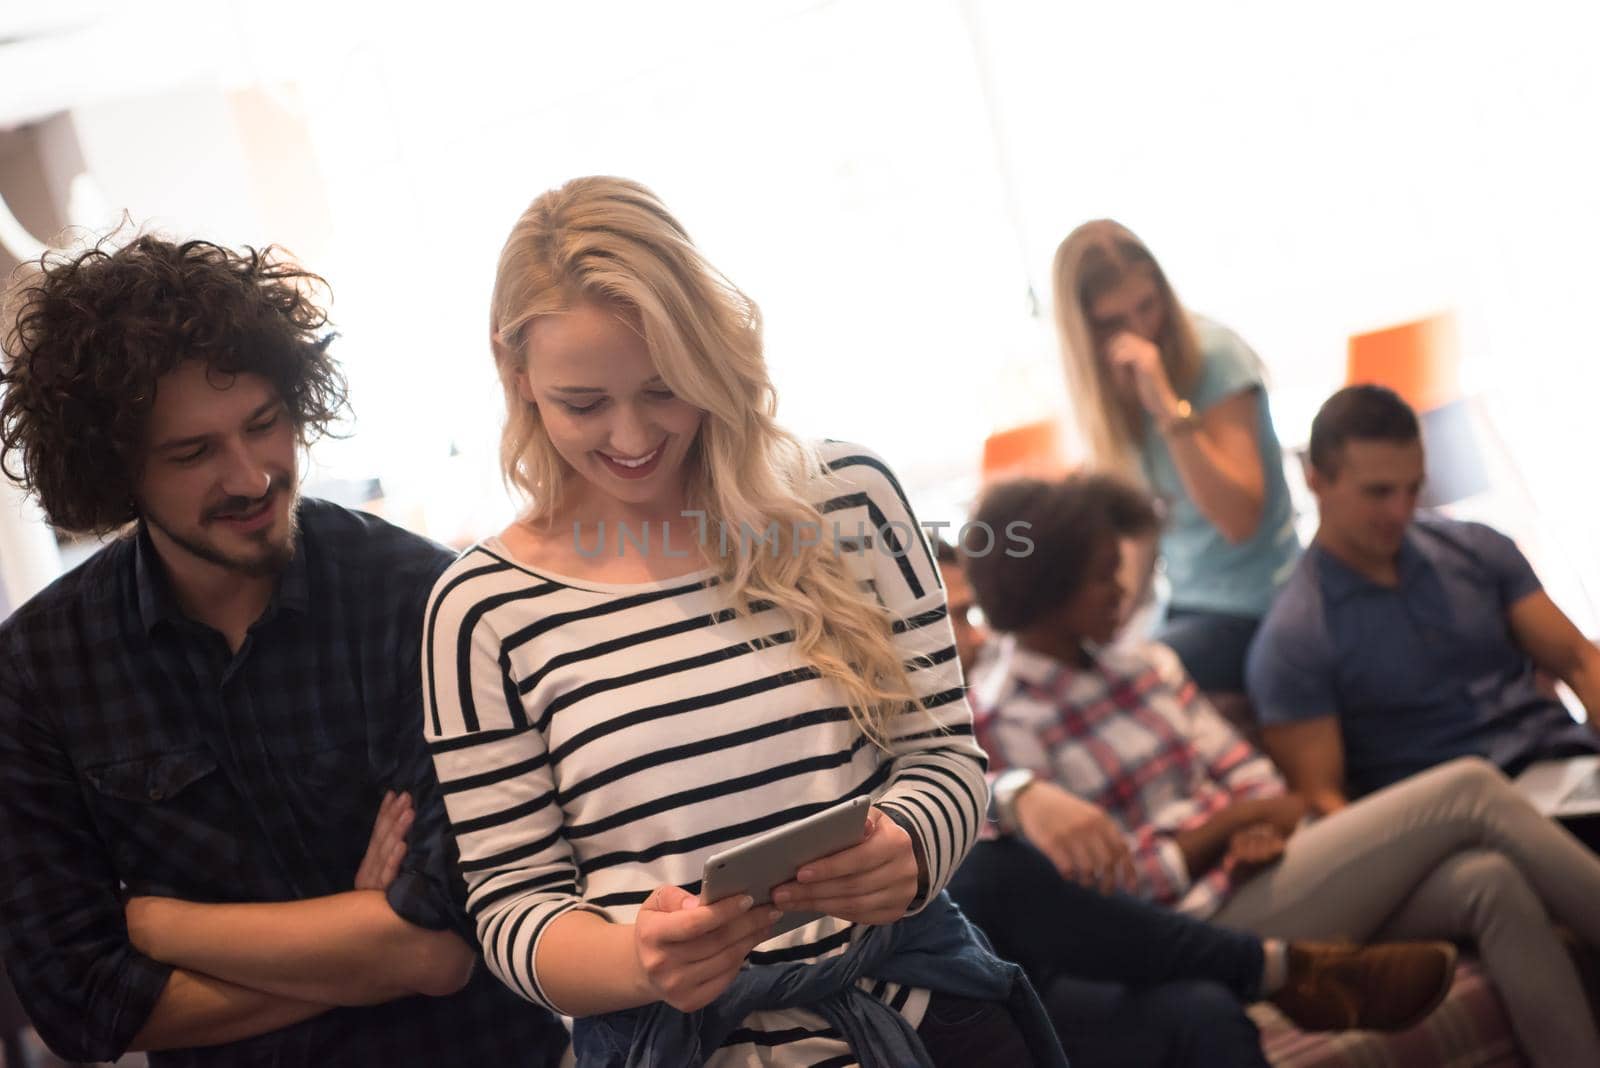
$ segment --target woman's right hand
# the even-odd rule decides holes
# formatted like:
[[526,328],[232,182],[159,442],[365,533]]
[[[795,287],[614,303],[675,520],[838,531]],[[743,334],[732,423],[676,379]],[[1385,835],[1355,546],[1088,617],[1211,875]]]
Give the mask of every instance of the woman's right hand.
[[1282,857],[1286,847],[1286,835],[1276,826],[1268,821],[1244,827],[1232,834],[1223,864],[1229,866],[1236,879],[1245,879],[1274,863]]
[[1121,331],[1106,343],[1106,354],[1114,373],[1137,398],[1141,406],[1160,423],[1165,422],[1176,407],[1179,398],[1167,375],[1159,346],[1132,331]]
[[710,1003],[731,984],[751,951],[769,937],[770,929],[782,912],[769,906],[753,907],[749,895],[733,896],[708,905],[675,885],[658,886],[640,907],[634,922],[634,952],[643,979],[656,998],[683,1012],[693,1012]]
[[[1184,857],[1186,867],[1191,876],[1197,877],[1224,860],[1232,847],[1235,833],[1259,825],[1269,830],[1284,844],[1292,837],[1305,813],[1305,803],[1296,794],[1237,800],[1219,810],[1199,826],[1176,832],[1173,837]],[[1252,842],[1260,832],[1256,832],[1251,837]],[[1259,851],[1252,851],[1252,856],[1258,856]]]

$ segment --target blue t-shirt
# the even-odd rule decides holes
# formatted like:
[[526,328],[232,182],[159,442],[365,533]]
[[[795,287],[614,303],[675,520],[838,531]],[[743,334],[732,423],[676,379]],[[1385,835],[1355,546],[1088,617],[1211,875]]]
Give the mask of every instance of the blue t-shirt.
[[1147,415],[1140,456],[1147,482],[1167,502],[1168,518],[1160,540],[1160,552],[1171,588],[1171,604],[1177,608],[1259,617],[1267,612],[1276,591],[1287,578],[1300,551],[1280,447],[1270,415],[1259,358],[1233,330],[1200,316],[1193,317],[1202,355],[1202,369],[1197,381],[1186,397],[1197,414],[1241,392],[1254,391],[1258,400],[1257,439],[1266,492],[1261,521],[1254,534],[1242,544],[1232,544],[1196,507],[1183,486],[1164,439]]
[[1508,623],[1509,607],[1542,587],[1527,560],[1510,539],[1482,524],[1422,515],[1408,529],[1398,560],[1399,586],[1377,586],[1316,545],[1308,550],[1259,630],[1247,661],[1247,687],[1261,723],[1271,725],[1334,715],[1340,717],[1348,792],[1356,797],[1458,756],[1481,755],[1513,775],[1533,760],[1600,751],[1600,740],[1536,685],[1533,662],[1515,642]]

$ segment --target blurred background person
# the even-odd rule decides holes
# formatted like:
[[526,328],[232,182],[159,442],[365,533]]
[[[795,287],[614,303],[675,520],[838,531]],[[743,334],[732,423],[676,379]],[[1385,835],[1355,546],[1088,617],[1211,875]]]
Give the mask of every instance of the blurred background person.
[[1133,233],[1116,222],[1100,219],[1078,227],[1058,246],[1053,273],[1057,327],[1071,401],[1093,465],[1140,477],[1166,504],[1167,520],[1159,535],[1159,553],[1170,588],[1168,608],[1157,637],[1177,652],[1185,668],[1205,692],[1242,692],[1243,664],[1251,637],[1300,552],[1279,444],[1270,414],[1260,359],[1234,331],[1184,308],[1153,255]]

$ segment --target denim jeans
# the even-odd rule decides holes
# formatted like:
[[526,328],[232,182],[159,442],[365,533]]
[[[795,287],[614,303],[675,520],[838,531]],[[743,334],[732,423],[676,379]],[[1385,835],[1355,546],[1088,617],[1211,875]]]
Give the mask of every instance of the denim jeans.
[[1246,657],[1252,640],[1261,622],[1260,618],[1189,609],[1172,606],[1153,638],[1173,648],[1185,669],[1203,692],[1243,693],[1245,689],[1244,674]]
[[1139,1064],[1201,1068],[1217,1065],[1263,1066],[1258,1034],[1243,1006],[1256,998],[1262,979],[1263,953],[1259,938],[1207,924],[1122,894],[1103,895],[1062,879],[1048,860],[1023,839],[978,842],[947,888],[952,898],[993,943],[996,953],[1021,965],[1040,994],[1073,1068]]
[[1073,1068],[1268,1068],[1261,1048],[1259,1031],[1237,997],[1220,983],[1202,980],[1179,980],[1141,987],[1061,977],[1044,993],[1045,1008],[1058,1023],[1058,1035]]
[[1005,1002],[976,1000],[947,994],[933,993],[917,1032],[935,1068],[964,1068],[983,1064],[1004,1065],[1008,1068],[1034,1068],[1036,1063],[1025,1035]]

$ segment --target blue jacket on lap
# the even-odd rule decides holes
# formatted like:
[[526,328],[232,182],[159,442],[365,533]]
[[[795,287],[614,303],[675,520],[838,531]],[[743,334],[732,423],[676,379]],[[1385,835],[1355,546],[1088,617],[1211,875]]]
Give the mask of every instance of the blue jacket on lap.
[[578,1068],[677,1068],[704,1063],[751,1012],[804,1006],[819,1014],[844,1037],[863,1068],[932,1068],[918,1033],[900,1013],[859,987],[857,980],[871,978],[971,999],[1006,1003],[1039,1068],[1064,1068],[1068,1065],[1045,1011],[1019,965],[1000,960],[945,893],[940,893],[924,910],[890,925],[872,927],[843,953],[819,962],[796,962],[747,966],[718,998],[701,1010],[684,1014],[663,1002],[575,1021],[573,1042]]

